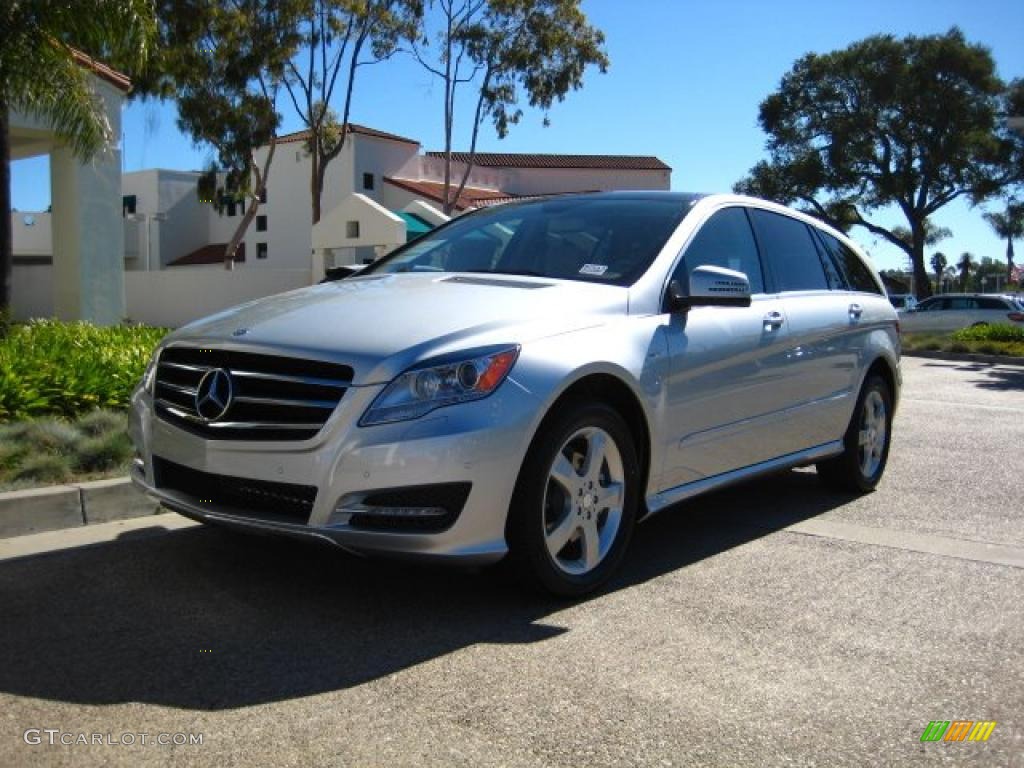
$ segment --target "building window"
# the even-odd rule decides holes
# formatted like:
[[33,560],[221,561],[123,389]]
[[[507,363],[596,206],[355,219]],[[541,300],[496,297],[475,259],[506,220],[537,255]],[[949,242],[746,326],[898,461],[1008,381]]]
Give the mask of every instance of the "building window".
[[227,217],[234,217],[236,214],[236,204],[234,200],[232,200],[227,203]]
[[374,175],[371,173],[363,173],[363,190],[374,190]]
[[267,190],[265,186],[260,190],[259,196],[259,200],[261,204],[266,204],[268,196],[267,195]]
[[123,216],[136,214],[137,198],[135,195],[126,195],[122,197]]
[[265,242],[257,243],[257,259],[268,259],[268,244]]
[[256,218],[256,230],[259,232],[263,232],[267,230],[267,215],[258,215]]
[[360,225],[358,220],[354,221],[346,221],[346,237],[349,239],[356,239],[360,237]]

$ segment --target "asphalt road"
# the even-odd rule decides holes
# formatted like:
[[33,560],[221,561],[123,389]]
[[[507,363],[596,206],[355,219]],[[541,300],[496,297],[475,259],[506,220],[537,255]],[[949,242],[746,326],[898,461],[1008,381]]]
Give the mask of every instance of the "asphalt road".
[[[0,766],[65,765],[669,766],[875,766],[940,765],[1024,766],[1024,566],[1024,503],[1024,369],[908,359],[888,474],[878,492],[858,499],[825,491],[811,471],[794,471],[688,503],[639,527],[627,566],[608,590],[582,603],[557,602],[525,593],[497,572],[472,573],[356,560],[320,548],[193,527],[155,536],[139,530],[110,543],[0,560]],[[202,734],[203,745],[49,745],[24,743],[29,728],[77,734]],[[986,743],[920,743],[929,720],[995,720],[997,725]]]

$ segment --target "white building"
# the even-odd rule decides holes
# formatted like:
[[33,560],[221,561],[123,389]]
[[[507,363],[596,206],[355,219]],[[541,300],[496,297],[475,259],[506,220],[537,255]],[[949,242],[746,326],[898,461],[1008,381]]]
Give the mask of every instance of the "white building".
[[[110,187],[122,220],[115,240],[123,255],[128,317],[137,321],[173,325],[246,299],[317,281],[327,266],[366,262],[442,221],[444,159],[441,152],[422,153],[419,141],[352,123],[344,148],[328,167],[321,203],[321,223],[314,229],[311,223],[311,159],[305,148],[306,131],[278,137],[264,198],[236,256],[236,269],[216,276],[212,270],[223,265],[225,249],[246,210],[244,204],[225,205],[221,212],[198,199],[199,172],[154,169],[122,174],[119,190]],[[670,189],[671,168],[657,158],[639,156],[478,153],[455,212],[530,196],[618,189]],[[15,213],[16,294],[18,274],[33,266],[36,286],[50,261],[49,215],[41,213]],[[52,307],[37,298],[15,303],[15,317],[52,313]],[[453,186],[461,180],[469,155],[454,152],[452,167]],[[261,168],[269,148],[258,149],[254,159]],[[55,173],[54,199],[59,188]]]

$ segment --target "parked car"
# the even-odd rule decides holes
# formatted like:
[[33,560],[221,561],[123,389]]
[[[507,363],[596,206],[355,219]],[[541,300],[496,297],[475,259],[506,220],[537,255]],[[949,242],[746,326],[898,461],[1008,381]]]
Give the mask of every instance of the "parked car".
[[917,298],[912,294],[889,294],[888,298],[893,307],[899,312],[913,310],[917,304]]
[[885,469],[900,381],[897,317],[874,269],[850,240],[812,218],[761,200],[729,195],[698,196],[660,191],[577,195],[499,206],[466,214],[391,253],[353,276],[243,305],[179,329],[161,342],[132,400],[131,433],[138,451],[132,480],[168,507],[194,519],[243,529],[326,540],[353,552],[391,554],[478,564],[510,556],[525,578],[556,594],[580,595],[602,584],[622,561],[636,522],[692,496],[769,472],[813,463],[827,482],[862,493],[874,489]]
[[937,295],[924,300],[908,313],[901,315],[901,327],[904,332],[943,332],[954,331],[964,327],[998,323],[1024,324],[1024,308],[1013,296],[960,293]]

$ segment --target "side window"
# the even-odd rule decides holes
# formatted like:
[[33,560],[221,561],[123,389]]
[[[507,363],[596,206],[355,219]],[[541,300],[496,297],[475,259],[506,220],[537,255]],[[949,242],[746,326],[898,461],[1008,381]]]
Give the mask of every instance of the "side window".
[[978,308],[988,310],[1006,310],[1007,308],[1002,300],[993,298],[980,297],[975,300],[977,302]]
[[826,247],[845,274],[850,290],[884,295],[870,270],[854,251],[830,234],[819,231],[819,235]]
[[965,297],[945,298],[943,309],[946,309],[954,311],[960,311],[973,309],[975,308],[972,300]]
[[776,213],[752,208],[751,214],[758,240],[775,281],[775,286],[778,291],[823,290],[829,287],[823,267],[810,232],[803,222]]
[[[812,227],[808,227],[819,253],[829,286],[833,290],[850,290],[841,266],[837,259],[825,245],[822,237],[824,233]],[[894,306],[901,308],[905,305],[905,301],[902,297],[898,298],[890,298]]]
[[731,207],[717,212],[702,226],[688,246],[672,277],[687,286],[690,271],[695,267],[708,265],[721,267],[745,273],[749,280],[752,294],[763,293],[765,289],[763,276],[757,248],[746,213],[740,207]]

